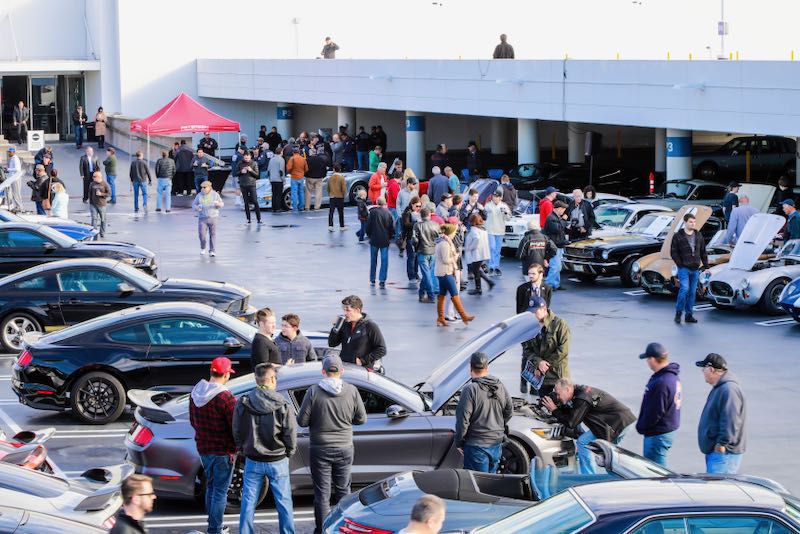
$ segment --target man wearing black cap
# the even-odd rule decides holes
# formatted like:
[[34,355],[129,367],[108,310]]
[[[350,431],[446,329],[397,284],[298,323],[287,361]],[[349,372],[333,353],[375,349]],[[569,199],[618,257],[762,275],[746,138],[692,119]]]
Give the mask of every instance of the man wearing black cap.
[[733,208],[739,206],[739,199],[737,194],[741,185],[735,181],[731,181],[728,186],[728,191],[723,199],[722,204],[724,216],[726,221],[730,221],[730,216]]
[[[531,361],[536,369],[537,377],[544,373],[544,381],[537,394],[542,397],[552,392],[555,384],[558,379],[570,377],[568,359],[571,334],[567,323],[548,309],[547,301],[541,296],[531,296],[528,309],[539,321],[541,328],[535,337],[523,343],[522,370],[524,370],[528,361]],[[528,383],[522,378],[521,385],[521,393],[528,393]]]
[[476,471],[495,473],[499,465],[504,437],[507,432],[507,424],[513,413],[513,404],[510,395],[498,378],[489,375],[488,357],[485,353],[477,352],[472,354],[470,361],[470,370],[471,380],[461,391],[456,413],[455,444],[464,456],[464,468]]
[[746,403],[738,380],[728,369],[726,360],[720,354],[710,353],[701,361],[696,362],[697,366],[702,368],[705,381],[712,386],[702,413],[698,427],[698,445],[706,460],[706,473],[737,474],[746,445]]
[[566,224],[564,217],[567,208],[566,204],[560,201],[556,201],[553,206],[553,211],[548,215],[543,228],[543,234],[549,238],[557,248],[556,253],[549,261],[549,269],[547,275],[546,282],[556,290],[563,289],[560,285],[560,274],[565,247],[569,243],[565,232]]
[[366,420],[366,409],[357,388],[341,379],[344,369],[342,360],[338,355],[325,357],[322,367],[322,381],[306,390],[298,416],[298,426],[309,428],[310,446],[310,466],[314,491],[315,533],[320,533],[323,521],[330,511],[331,486],[332,484],[336,502],[350,492],[351,478],[351,468],[354,456],[353,433],[352,426],[364,424]]
[[639,358],[645,360],[653,373],[646,386],[636,426],[637,431],[644,436],[643,443],[643,456],[661,465],[666,467],[666,458],[680,424],[680,412],[682,400],[682,387],[679,378],[680,366],[676,363],[669,362],[667,349],[659,343],[648,343],[644,353],[640,354]]
[[784,241],[787,241],[795,239],[800,239],[800,215],[797,211],[794,199],[788,199],[781,202],[781,205],[783,212],[787,217],[787,221],[784,236]]

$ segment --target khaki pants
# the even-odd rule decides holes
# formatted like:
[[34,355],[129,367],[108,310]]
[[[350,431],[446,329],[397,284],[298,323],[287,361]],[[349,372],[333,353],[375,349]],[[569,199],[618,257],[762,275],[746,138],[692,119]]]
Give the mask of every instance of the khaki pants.
[[305,209],[308,210],[311,203],[311,195],[314,194],[314,209],[320,209],[322,201],[323,182],[323,178],[311,178],[305,177]]

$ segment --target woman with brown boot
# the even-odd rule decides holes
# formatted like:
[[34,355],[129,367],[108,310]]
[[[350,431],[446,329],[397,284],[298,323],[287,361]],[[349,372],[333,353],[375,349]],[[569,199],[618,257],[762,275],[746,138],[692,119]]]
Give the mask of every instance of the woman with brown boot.
[[464,309],[459,294],[459,289],[454,274],[458,259],[458,254],[452,241],[457,229],[455,225],[449,224],[441,225],[442,235],[437,242],[435,249],[435,274],[439,282],[439,292],[437,302],[437,326],[449,326],[444,316],[445,299],[448,292],[452,302],[465,324],[471,321],[476,317],[467,314]]

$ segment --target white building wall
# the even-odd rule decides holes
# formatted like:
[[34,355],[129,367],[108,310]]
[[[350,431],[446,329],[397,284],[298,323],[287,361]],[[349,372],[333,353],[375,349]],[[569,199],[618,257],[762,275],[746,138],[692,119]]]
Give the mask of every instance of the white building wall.
[[18,50],[20,59],[26,60],[37,59],[88,59],[92,57],[89,41],[86,37],[84,19],[86,12],[86,2],[82,0],[2,0],[0,4],[0,60],[16,60]]

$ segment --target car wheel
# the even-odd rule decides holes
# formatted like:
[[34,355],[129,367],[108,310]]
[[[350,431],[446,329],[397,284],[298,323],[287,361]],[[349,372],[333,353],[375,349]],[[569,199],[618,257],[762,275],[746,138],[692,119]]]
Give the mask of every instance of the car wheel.
[[620,274],[620,278],[623,286],[626,287],[636,287],[638,280],[637,275],[633,271],[633,266],[634,262],[639,258],[629,258],[622,263]]
[[501,474],[527,474],[530,470],[530,455],[524,446],[515,439],[510,439],[504,443],[500,461],[497,472]]
[[291,189],[284,191],[282,202],[282,205],[283,209],[287,210],[291,210],[292,208],[292,204]]
[[706,180],[713,180],[717,177],[718,173],[718,169],[716,165],[712,163],[703,163],[698,168],[698,178]]
[[362,182],[357,182],[351,187],[349,196],[351,204],[355,204],[358,197],[360,191],[367,191],[367,185]]
[[779,299],[782,292],[789,280],[782,278],[778,279],[774,280],[768,285],[759,301],[758,306],[761,311],[770,315],[780,315],[786,313],[779,304]]
[[576,278],[582,282],[589,283],[595,282],[598,276],[596,274],[586,273],[576,273],[574,274],[575,278]]
[[22,339],[25,334],[31,332],[42,332],[43,330],[39,322],[30,315],[26,313],[18,312],[13,312],[4,318],[0,327],[2,334],[1,339],[3,348],[5,352],[18,352],[22,350]]
[[[237,456],[236,462],[228,492],[228,498],[226,508],[226,513],[231,514],[236,514],[240,513],[242,500],[243,483],[244,461],[242,457]],[[266,482],[263,483],[255,505],[256,509],[261,504],[266,497],[268,489]]]
[[118,379],[105,372],[90,372],[78,378],[71,390],[70,401],[73,414],[84,423],[93,424],[105,424],[115,421],[122,414],[126,401],[125,389]]

